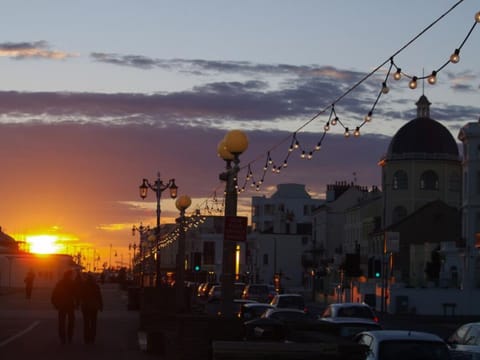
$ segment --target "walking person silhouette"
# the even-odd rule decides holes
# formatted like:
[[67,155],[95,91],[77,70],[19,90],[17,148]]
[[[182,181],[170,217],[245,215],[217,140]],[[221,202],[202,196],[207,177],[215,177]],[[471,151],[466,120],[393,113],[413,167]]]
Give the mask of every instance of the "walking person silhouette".
[[31,297],[35,275],[34,271],[31,268],[27,273],[24,280],[25,284],[25,287],[26,299],[31,299]]
[[87,344],[92,344],[95,342],[97,325],[97,319],[98,311],[103,311],[103,300],[100,288],[92,274],[87,274],[87,275],[81,286],[80,295],[80,301],[84,327],[84,342]]
[[77,292],[73,280],[73,273],[71,270],[67,270],[62,277],[57,283],[54,288],[51,297],[51,302],[58,312],[58,333],[61,343],[63,344],[72,342],[75,320],[75,300]]

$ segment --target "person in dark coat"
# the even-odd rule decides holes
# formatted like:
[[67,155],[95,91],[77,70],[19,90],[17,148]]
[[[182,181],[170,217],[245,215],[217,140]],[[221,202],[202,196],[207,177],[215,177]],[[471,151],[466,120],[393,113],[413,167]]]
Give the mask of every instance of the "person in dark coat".
[[71,270],[67,270],[62,278],[58,281],[53,290],[51,297],[51,302],[58,312],[58,333],[61,343],[63,344],[72,342],[75,320],[75,316],[74,312],[75,308],[75,303],[76,291],[73,280],[73,273]]
[[25,285],[26,299],[30,299],[31,297],[33,286],[34,281],[35,277],[35,274],[33,270],[29,270],[24,279]]
[[100,288],[92,274],[88,274],[82,284],[80,294],[81,312],[82,310],[84,329],[84,342],[87,344],[95,343],[98,311],[103,311],[103,300]]

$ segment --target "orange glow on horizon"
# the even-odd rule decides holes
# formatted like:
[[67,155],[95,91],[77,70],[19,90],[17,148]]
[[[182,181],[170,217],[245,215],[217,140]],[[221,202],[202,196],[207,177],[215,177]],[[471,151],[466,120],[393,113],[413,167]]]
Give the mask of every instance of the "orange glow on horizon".
[[58,236],[54,235],[27,235],[25,238],[27,244],[29,248],[30,252],[38,254],[52,254],[57,253],[61,250],[62,246],[58,242]]

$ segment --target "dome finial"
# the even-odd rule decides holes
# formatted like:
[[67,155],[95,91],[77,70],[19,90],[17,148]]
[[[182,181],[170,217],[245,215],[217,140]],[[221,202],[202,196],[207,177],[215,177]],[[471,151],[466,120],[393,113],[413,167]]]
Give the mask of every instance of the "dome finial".
[[420,118],[430,118],[430,107],[431,103],[430,103],[425,95],[422,95],[419,99],[416,104],[417,106],[417,117]]

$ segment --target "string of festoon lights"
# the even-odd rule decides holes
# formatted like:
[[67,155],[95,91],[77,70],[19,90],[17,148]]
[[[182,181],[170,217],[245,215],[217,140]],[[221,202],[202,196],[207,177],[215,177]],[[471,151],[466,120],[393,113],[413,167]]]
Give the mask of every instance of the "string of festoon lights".
[[[395,57],[401,53],[457,7],[465,0],[460,0],[383,62],[363,77],[328,105],[319,111],[304,123],[296,130],[270,148],[264,153],[249,162],[239,170],[246,170],[246,174],[241,187],[237,185],[237,193],[242,193],[249,187],[255,191],[260,191],[268,173],[279,174],[288,167],[288,162],[293,153],[298,152],[301,159],[310,160],[321,150],[323,142],[327,134],[334,127],[340,127],[345,138],[355,138],[361,135],[361,129],[372,121],[375,110],[381,97],[390,93],[389,80],[399,81],[403,78],[409,79],[408,87],[413,90],[417,88],[418,82],[426,80],[428,84],[434,86],[437,82],[438,74],[450,64],[457,64],[460,60],[460,53],[476,26],[480,21],[480,10],[474,16],[474,22],[459,46],[455,47],[449,57],[438,67],[433,70],[427,75],[418,76],[413,73],[404,71],[400,65],[395,61]],[[367,114],[361,119],[358,125],[351,127],[344,123],[337,114],[337,105],[345,98],[371,77],[386,68],[385,74],[379,88],[376,98]],[[187,218],[193,218],[186,227],[190,229],[197,226],[206,219],[201,215],[202,210],[209,215],[223,214],[224,200],[220,203],[217,198],[217,194],[224,185],[220,183],[208,198],[197,206],[193,216]],[[311,147],[302,144],[299,139],[299,132],[326,113],[330,114],[323,125],[323,131],[315,145]],[[279,161],[275,161],[272,156],[273,151],[289,141],[290,144],[285,156]],[[176,240],[179,232],[178,226],[164,237],[160,244],[161,247],[167,246]],[[252,165],[262,159],[266,159],[259,175],[255,176]]]

